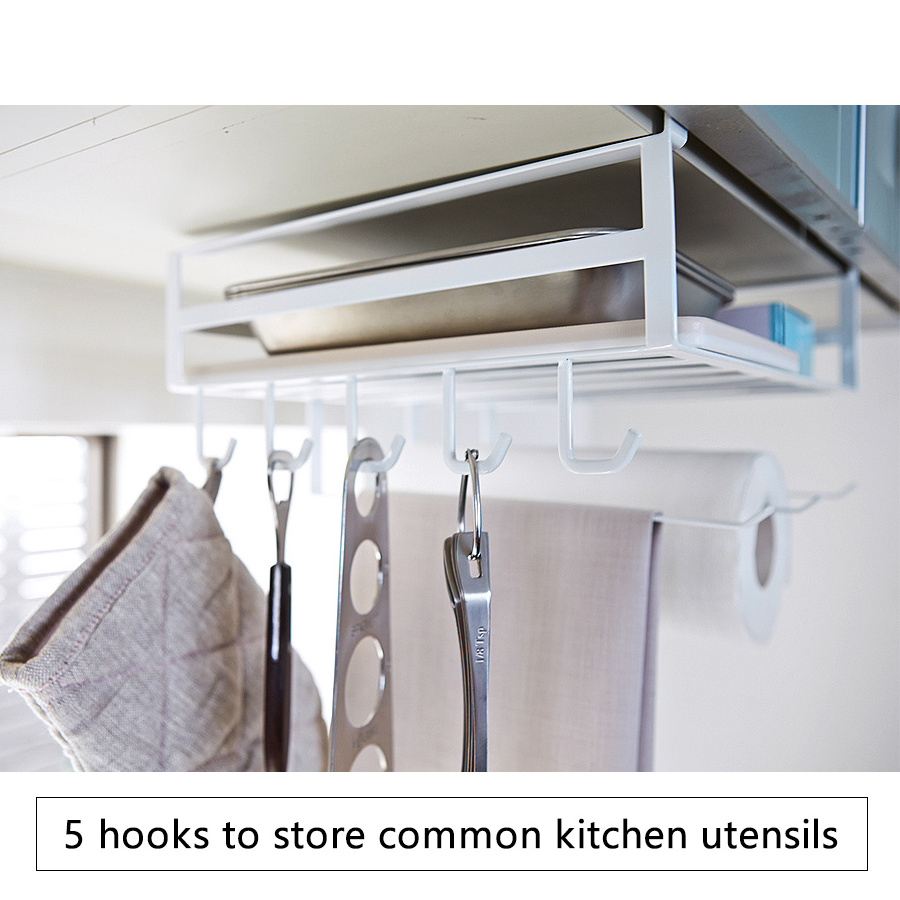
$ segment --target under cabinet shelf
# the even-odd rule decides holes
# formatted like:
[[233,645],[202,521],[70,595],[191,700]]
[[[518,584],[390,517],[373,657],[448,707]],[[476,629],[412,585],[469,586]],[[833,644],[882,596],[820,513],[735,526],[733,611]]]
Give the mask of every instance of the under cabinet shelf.
[[[784,240],[774,268],[781,279],[789,253],[802,254],[801,277],[834,276],[842,323],[826,337],[838,346],[839,374],[831,380],[799,375],[796,354],[777,344],[706,317],[679,315],[674,163],[687,135],[671,121],[663,132],[339,209],[187,248],[171,257],[167,296],[167,378],[171,390],[190,393],[201,388],[209,396],[264,397],[268,385],[276,385],[279,399],[341,401],[348,377],[382,387],[383,398],[407,401],[448,367],[467,374],[467,396],[488,399],[554,396],[556,366],[566,358],[577,364],[578,394],[644,397],[692,392],[822,391],[854,384],[858,279],[853,272],[834,271],[832,260],[820,259],[793,234],[784,234],[745,198],[738,197],[769,235]],[[486,205],[496,196],[521,207],[523,189],[538,185],[548,191],[573,176],[582,191],[584,174],[613,172],[618,165],[637,196],[607,210],[598,191],[598,212],[577,212],[599,218],[561,223],[595,229],[614,223],[605,234],[587,230],[563,241],[514,244],[474,255],[454,255],[397,268],[377,268],[334,280],[316,281],[225,301],[222,290],[191,292],[184,268],[197,259],[219,260],[274,244],[279,252],[259,259],[285,259],[266,275],[283,275],[305,236],[338,235],[365,225],[368,235],[426,210],[436,222],[449,210],[458,218],[471,200]],[[639,263],[643,274],[643,318],[271,354],[264,352],[252,329],[267,317],[459,290],[475,286]],[[737,265],[738,249],[726,250],[724,267],[739,273],[742,264],[758,285],[761,260]],[[222,263],[220,277],[232,281],[241,268]],[[720,193],[728,187],[720,177],[707,179]],[[689,234],[686,242],[702,257],[704,248]],[[605,177],[598,184],[606,190],[619,183]],[[756,254],[770,252],[768,239]],[[258,275],[260,262],[246,270]]]
[[440,339],[426,341],[276,355],[252,362],[198,366],[192,373],[192,383],[211,396],[262,397],[268,383],[279,385],[279,399],[311,400],[320,397],[342,400],[344,382],[349,375],[381,386],[385,399],[409,398],[401,383],[409,378],[421,383],[424,377],[451,368],[467,375],[467,396],[479,395],[484,399],[515,398],[520,395],[555,397],[556,364],[565,357],[577,364],[579,391],[591,394],[637,394],[645,397],[689,391],[746,393],[761,390],[804,391],[816,392],[832,389],[835,385],[798,374],[796,354],[781,346],[711,319],[684,317],[678,320],[679,346],[660,350],[644,346],[642,320]]

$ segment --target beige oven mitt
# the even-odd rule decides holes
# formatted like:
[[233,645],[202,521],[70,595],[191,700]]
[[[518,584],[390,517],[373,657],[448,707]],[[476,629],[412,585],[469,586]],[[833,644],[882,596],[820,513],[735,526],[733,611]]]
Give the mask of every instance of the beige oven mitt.
[[[0,654],[0,679],[21,693],[59,741],[78,771],[231,771],[263,769],[262,726],[266,598],[234,552],[216,520],[211,498],[174,469],[164,468],[157,473],[125,519],[105,536],[91,555],[29,619]],[[318,693],[309,671],[295,655],[293,664],[291,754],[289,769],[323,770],[326,758],[326,735]]]

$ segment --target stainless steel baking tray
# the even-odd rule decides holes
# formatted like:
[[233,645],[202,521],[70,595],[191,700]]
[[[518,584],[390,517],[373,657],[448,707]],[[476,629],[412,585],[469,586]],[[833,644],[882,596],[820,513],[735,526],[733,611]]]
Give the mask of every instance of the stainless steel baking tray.
[[[309,309],[266,317],[252,323],[253,331],[269,353],[334,348],[638,319],[644,316],[642,264],[632,263],[544,275],[482,285],[320,309]],[[225,299],[234,299],[389,270],[608,233],[611,229],[570,230],[371,261],[232,285],[225,289]],[[711,316],[734,296],[731,286],[679,253],[677,262],[678,314],[685,316]]]

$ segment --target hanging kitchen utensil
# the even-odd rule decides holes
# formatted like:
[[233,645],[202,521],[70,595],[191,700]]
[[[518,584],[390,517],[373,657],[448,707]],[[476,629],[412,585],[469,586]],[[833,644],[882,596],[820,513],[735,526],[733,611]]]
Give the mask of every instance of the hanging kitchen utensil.
[[466,450],[466,457],[472,478],[474,527],[472,532],[465,531],[465,510],[468,475],[462,475],[458,509],[459,531],[444,542],[444,572],[458,631],[462,667],[464,711],[462,771],[487,771],[487,711],[490,649],[490,610],[489,545],[488,534],[481,529],[481,503],[476,450]]
[[[367,460],[380,461],[385,456],[375,439],[365,438],[354,445],[348,461],[345,478],[336,649],[330,752],[330,770],[349,771],[353,768],[370,767],[392,770],[391,667],[389,601],[389,544],[386,472],[375,473],[374,498],[367,512],[362,511],[357,497],[356,480],[362,466]],[[366,561],[375,565],[375,572],[363,570]],[[368,575],[367,583],[358,577]]]
[[[294,479],[295,460],[285,451],[275,451],[269,455],[267,475],[269,491],[274,510],[276,529],[276,562],[270,570],[266,643],[264,713],[264,751],[266,771],[286,771],[290,728],[291,688],[291,570],[284,560],[286,530]],[[287,471],[289,478],[287,496],[281,500],[276,499],[274,476],[278,468]]]
[[[284,563],[286,531],[295,473],[309,458],[313,447],[311,439],[305,439],[298,455],[294,456],[287,451],[274,449],[275,403],[274,383],[267,384],[265,400],[265,420],[268,487],[274,513],[276,533],[276,564],[271,568],[267,615],[264,710],[264,750],[266,771],[286,771],[290,731],[291,692],[291,569]],[[288,474],[287,496],[281,500],[276,498],[275,475],[279,470]]]

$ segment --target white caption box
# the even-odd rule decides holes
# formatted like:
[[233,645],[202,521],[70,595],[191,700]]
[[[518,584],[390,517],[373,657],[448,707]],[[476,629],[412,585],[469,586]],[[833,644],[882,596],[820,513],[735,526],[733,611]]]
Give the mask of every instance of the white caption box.
[[685,870],[866,870],[868,866],[868,802],[866,797],[594,797],[366,797],[227,798],[175,797],[37,797],[36,802],[36,869],[41,870]]

